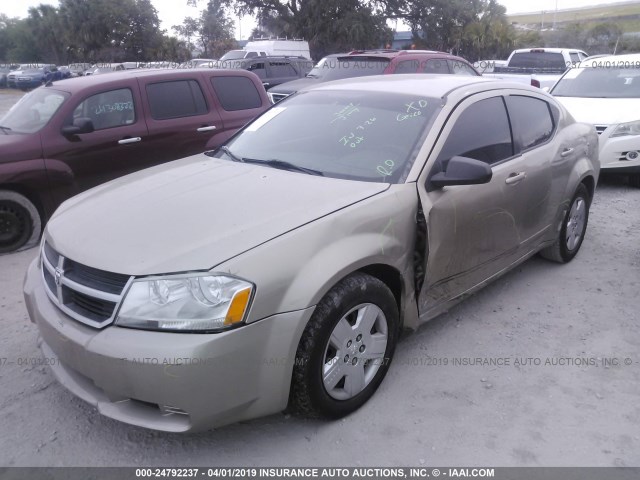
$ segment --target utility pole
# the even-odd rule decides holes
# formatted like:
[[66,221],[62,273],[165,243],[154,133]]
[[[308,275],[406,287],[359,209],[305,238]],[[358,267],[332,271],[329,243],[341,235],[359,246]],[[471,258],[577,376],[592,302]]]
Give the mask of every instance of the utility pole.
[[556,0],[555,4],[555,8],[553,25],[553,29],[555,32],[556,28],[557,17],[558,7],[558,0]]

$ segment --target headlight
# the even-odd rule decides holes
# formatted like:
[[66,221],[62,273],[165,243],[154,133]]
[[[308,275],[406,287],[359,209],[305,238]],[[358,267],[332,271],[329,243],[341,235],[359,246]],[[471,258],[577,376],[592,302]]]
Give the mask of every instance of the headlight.
[[632,122],[619,124],[610,136],[611,137],[616,137],[634,135],[640,135],[640,120]]
[[222,330],[238,325],[244,321],[253,294],[254,286],[249,282],[230,276],[211,274],[190,274],[135,280],[128,291],[116,319],[116,325],[135,328],[154,330],[204,332]]

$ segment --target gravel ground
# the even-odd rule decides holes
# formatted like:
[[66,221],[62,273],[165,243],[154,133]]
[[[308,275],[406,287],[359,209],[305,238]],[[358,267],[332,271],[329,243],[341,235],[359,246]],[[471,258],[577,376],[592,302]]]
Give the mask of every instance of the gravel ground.
[[[640,300],[636,294],[640,288],[640,190],[629,188],[623,180],[609,179],[600,184],[593,205],[587,236],[579,255],[569,265],[557,265],[535,257],[463,303],[400,341],[393,365],[378,392],[363,408],[341,421],[311,421],[280,414],[200,434],[176,435],[145,430],[107,419],[59,385],[41,362],[42,357],[36,346],[37,330],[28,320],[21,291],[22,278],[29,262],[37,255],[36,249],[0,256],[0,424],[5,435],[0,435],[0,466],[178,466],[201,465],[251,466],[361,466],[378,465],[527,466],[640,466]],[[503,363],[499,366],[463,364],[476,359]],[[0,105],[6,93],[0,91]]]

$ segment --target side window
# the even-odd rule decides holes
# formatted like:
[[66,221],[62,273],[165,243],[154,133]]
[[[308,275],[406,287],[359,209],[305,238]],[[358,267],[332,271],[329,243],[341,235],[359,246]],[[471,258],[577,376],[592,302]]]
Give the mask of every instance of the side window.
[[216,76],[211,78],[211,82],[215,92],[221,103],[224,110],[229,111],[234,111],[258,108],[262,106],[262,100],[258,91],[254,83],[249,78],[240,76]]
[[514,137],[519,140],[522,150],[526,150],[544,143],[552,137],[554,130],[554,120],[548,104],[546,101],[536,98],[524,96],[511,96],[507,98],[509,114],[513,124],[514,132]]
[[446,59],[430,59],[423,63],[424,68],[423,69],[423,73],[430,74],[449,74],[450,72],[448,64]]
[[[131,124],[135,122],[136,114],[131,89],[124,88],[100,93],[89,97],[79,104],[74,111],[73,118],[84,117],[91,119],[95,130],[99,130]],[[66,123],[71,124],[73,120],[72,118]]]
[[272,77],[286,77],[297,76],[297,73],[293,67],[289,63],[283,62],[270,62],[269,65]]
[[254,73],[261,79],[266,79],[267,77],[266,69],[264,61],[259,63],[255,63],[249,66],[248,70]]
[[204,96],[199,83],[195,80],[180,80],[150,84],[146,86],[146,90],[150,106],[151,113],[151,117],[156,120],[160,120],[192,116],[201,115],[206,114],[208,110]]
[[570,57],[572,65],[574,66],[580,62],[582,60],[577,52],[570,52]]
[[473,76],[477,76],[477,74],[470,66],[465,63],[461,61],[457,60],[449,60],[449,63],[452,73],[456,75]]
[[500,96],[479,101],[469,106],[461,113],[449,135],[438,158],[438,163],[443,164],[455,156],[467,157],[482,161],[492,165],[513,156],[514,152],[510,126],[504,101]]
[[420,62],[417,60],[405,60],[397,63],[394,74],[401,74],[418,73],[418,67],[420,66]]

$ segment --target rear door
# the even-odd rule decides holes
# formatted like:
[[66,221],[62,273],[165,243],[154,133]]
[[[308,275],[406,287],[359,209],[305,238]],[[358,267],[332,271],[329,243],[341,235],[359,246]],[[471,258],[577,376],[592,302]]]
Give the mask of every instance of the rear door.
[[[146,155],[144,143],[148,138],[137,83],[133,79],[119,84],[111,84],[103,90],[94,89],[85,95],[79,95],[67,102],[64,107],[47,129],[46,138],[43,134],[43,153],[54,200],[57,204],[70,196],[112,179],[154,164],[154,159]],[[82,117],[92,119],[95,132],[68,136],[60,133],[63,126],[72,124],[75,118]]]
[[215,136],[224,129],[220,114],[208,95],[204,83],[204,76],[197,72],[190,72],[181,77],[173,77],[166,79],[139,77],[143,100],[143,104],[147,114],[147,124],[149,132],[145,154],[159,163],[204,152]]
[[285,59],[280,60],[272,60],[267,62],[267,79],[262,83],[267,90],[270,88],[295,79],[299,78],[298,72],[294,67],[289,60]]

